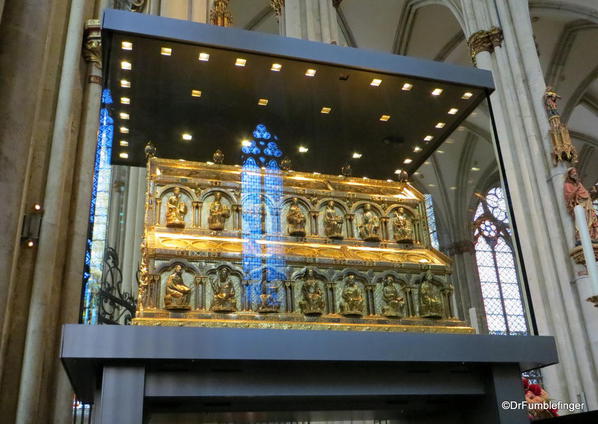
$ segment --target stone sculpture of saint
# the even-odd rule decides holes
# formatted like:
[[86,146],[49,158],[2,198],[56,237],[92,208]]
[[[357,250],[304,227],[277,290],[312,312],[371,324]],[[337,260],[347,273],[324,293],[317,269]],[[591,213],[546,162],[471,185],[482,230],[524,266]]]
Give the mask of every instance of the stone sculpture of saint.
[[403,314],[403,310],[405,303],[404,298],[400,295],[395,283],[395,279],[392,275],[388,275],[385,279],[383,285],[383,298],[386,304],[383,306],[382,311],[383,315],[390,317],[401,317]]
[[320,287],[320,283],[315,277],[313,269],[308,269],[304,278],[304,282],[301,289],[302,299],[299,303],[302,313],[306,315],[318,315],[322,314],[325,308],[325,305],[323,293]]
[[428,270],[423,276],[419,288],[419,315],[426,318],[442,318],[443,314],[443,305],[442,296],[438,287],[434,284],[431,270]]
[[376,214],[372,210],[370,204],[365,204],[363,213],[361,219],[361,223],[358,228],[359,228],[359,235],[363,240],[368,241],[380,241],[379,229],[380,231],[380,220]]
[[166,227],[184,228],[185,224],[184,218],[187,212],[187,207],[183,199],[182,201],[179,187],[175,187],[172,194],[169,197],[167,201],[166,222]]
[[[567,170],[567,176],[564,185],[564,195],[567,209],[570,214],[574,216],[574,210],[575,206],[580,205],[584,208],[586,216],[586,222],[589,230],[590,236],[592,240],[598,240],[598,216],[592,204],[592,197],[591,195],[581,182],[576,169],[572,167]],[[579,235],[576,230],[576,239],[579,240]]]
[[305,227],[306,223],[306,218],[298,204],[298,198],[293,198],[290,206],[288,210],[287,215],[288,234],[292,236],[303,237],[306,235]]
[[208,226],[210,230],[221,231],[224,229],[226,221],[230,216],[230,209],[226,206],[222,204],[221,199],[221,192],[216,192],[214,196],[214,200],[211,204],[209,209],[208,222]]
[[237,310],[236,301],[236,294],[233,282],[231,280],[228,268],[224,267],[217,270],[217,279],[212,281],[213,298],[211,310],[215,312],[234,312]]
[[348,316],[360,316],[364,314],[364,293],[355,280],[355,276],[353,274],[349,274],[346,281],[341,294],[341,300],[339,307],[340,314]]
[[414,232],[413,223],[411,217],[405,212],[404,208],[400,207],[397,212],[395,209],[394,215],[392,219],[393,233],[394,237],[397,242],[413,242],[414,236]]
[[181,265],[177,264],[174,269],[173,273],[168,277],[166,285],[164,300],[165,308],[168,309],[191,309],[189,304],[190,298],[191,288],[185,285],[182,276],[183,269]]
[[343,217],[337,214],[334,205],[334,201],[329,201],[326,207],[324,217],[324,230],[326,236],[332,239],[343,239],[342,231],[343,221]]

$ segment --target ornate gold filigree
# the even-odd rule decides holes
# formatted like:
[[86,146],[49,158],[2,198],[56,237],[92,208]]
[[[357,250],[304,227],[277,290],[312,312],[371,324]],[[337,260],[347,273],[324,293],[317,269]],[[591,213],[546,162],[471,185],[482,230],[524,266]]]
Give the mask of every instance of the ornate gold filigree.
[[577,162],[577,155],[576,150],[571,141],[569,132],[567,126],[561,122],[558,107],[558,101],[561,97],[556,92],[552,90],[552,87],[547,87],[544,94],[544,104],[549,119],[551,139],[553,146],[553,162],[555,166],[561,161],[565,161],[573,163]]
[[214,25],[225,27],[231,26],[233,22],[231,13],[229,7],[229,0],[215,0],[212,7],[210,11],[210,23]]
[[480,52],[485,51],[492,53],[496,47],[500,47],[502,45],[503,37],[502,29],[493,26],[490,30],[481,30],[474,33],[470,36],[467,42],[470,49],[470,53],[472,61],[476,66],[476,57]]
[[394,325],[369,323],[365,324],[343,323],[311,322],[273,321],[233,320],[205,319],[154,318],[133,318],[132,325],[151,326],[178,327],[182,326],[216,328],[248,328],[271,329],[300,330],[321,330],[344,331],[401,332],[445,333],[456,334],[472,334],[476,331],[470,327],[458,325],[453,326],[445,325]]

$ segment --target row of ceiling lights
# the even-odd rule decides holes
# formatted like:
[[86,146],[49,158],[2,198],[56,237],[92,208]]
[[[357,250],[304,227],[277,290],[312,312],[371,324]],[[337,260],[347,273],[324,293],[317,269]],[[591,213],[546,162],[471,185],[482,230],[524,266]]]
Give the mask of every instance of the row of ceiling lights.
[[[122,41],[121,46],[122,50],[133,50],[133,43],[129,41]],[[205,52],[200,52],[197,60],[205,62],[209,61],[210,54]],[[132,63],[123,59],[121,62],[121,69],[126,70],[132,70]],[[236,58],[235,62],[235,66],[240,67],[246,67],[247,60],[243,58]],[[161,47],[161,55],[168,56],[172,56],[172,48],[166,47]],[[120,82],[121,88],[131,88],[131,82],[123,78]],[[383,83],[382,79],[374,78],[370,83],[371,86],[378,87]],[[124,105],[131,105],[131,98],[124,96],[120,98],[120,103]],[[275,72],[280,72],[283,64],[273,63],[270,69]],[[314,77],[317,73],[316,69],[308,68],[305,73],[305,76]],[[320,111],[321,114],[330,114],[333,108],[328,106],[323,106]],[[391,119],[391,115],[387,114],[382,114],[378,120],[382,122],[387,122]],[[260,106],[267,106],[270,100],[263,98],[259,98],[257,104]],[[441,88],[436,88],[430,93],[434,96],[439,96],[445,91]],[[192,97],[201,97],[202,93],[201,90],[194,89],[190,91]],[[126,112],[120,112],[119,116],[121,120],[130,120],[130,115]],[[470,92],[464,92],[460,99],[469,100],[474,94]],[[413,84],[409,83],[404,83],[401,90],[409,91],[413,88]],[[192,140],[192,135],[188,133],[183,133],[181,138],[186,141]],[[451,108],[446,112],[451,115],[455,115],[459,110],[456,108]],[[434,136],[430,135],[426,135],[423,139],[425,143],[433,140]],[[307,153],[309,149],[304,146],[299,146],[299,153]],[[434,127],[438,129],[442,128],[447,124],[444,122],[438,122]],[[130,131],[125,127],[121,127],[120,132],[127,135]],[[127,147],[129,143],[125,140],[120,140],[120,146]],[[362,156],[360,153],[355,152],[352,157],[357,160]],[[128,153],[122,152],[118,156],[125,159],[128,158]],[[421,152],[423,149],[417,145],[414,149],[414,153]],[[413,160],[410,158],[406,158],[403,163],[410,164]]]

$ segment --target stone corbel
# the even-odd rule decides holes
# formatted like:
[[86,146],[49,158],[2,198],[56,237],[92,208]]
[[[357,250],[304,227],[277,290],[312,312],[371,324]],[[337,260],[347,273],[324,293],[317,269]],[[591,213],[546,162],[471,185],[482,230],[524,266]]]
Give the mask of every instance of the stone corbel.
[[502,47],[503,33],[501,28],[493,27],[489,30],[481,30],[474,33],[470,36],[467,42],[470,49],[470,53],[473,64],[476,65],[476,56],[481,52],[485,51],[492,53],[496,47]]
[[100,19],[91,19],[86,21],[84,29],[84,41],[82,54],[87,62],[95,64],[99,68],[101,68],[101,28]]

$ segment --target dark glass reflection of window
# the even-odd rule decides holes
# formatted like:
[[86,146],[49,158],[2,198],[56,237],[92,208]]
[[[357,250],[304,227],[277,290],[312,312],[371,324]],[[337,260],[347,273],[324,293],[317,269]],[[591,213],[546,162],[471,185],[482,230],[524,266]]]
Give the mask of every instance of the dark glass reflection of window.
[[271,294],[273,304],[279,305],[287,300],[280,298],[285,295],[281,285],[285,278],[284,269],[286,263],[281,245],[274,242],[281,237],[281,205],[283,198],[283,179],[279,163],[282,153],[278,145],[278,138],[270,133],[264,124],[258,124],[253,133],[253,138],[242,147],[242,229],[244,239],[243,258],[242,262],[245,278],[249,280],[247,295],[248,306],[253,309],[260,304],[262,294]]
[[523,305],[521,291],[512,248],[511,235],[503,192],[499,186],[489,190],[483,200],[479,203],[474,216],[474,234],[475,254],[488,328],[491,334],[512,335],[527,335],[529,331]]

